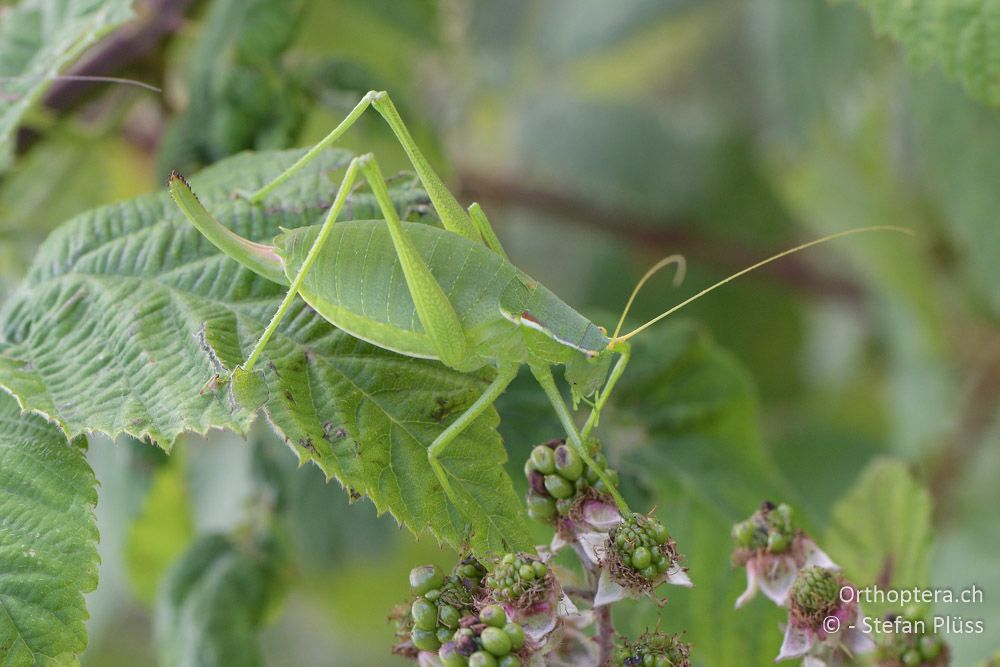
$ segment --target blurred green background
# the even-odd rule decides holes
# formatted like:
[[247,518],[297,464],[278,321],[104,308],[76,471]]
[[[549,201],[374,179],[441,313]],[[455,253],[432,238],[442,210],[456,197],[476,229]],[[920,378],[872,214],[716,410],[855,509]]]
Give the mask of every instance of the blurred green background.
[[[762,599],[738,616],[730,608],[743,576],[728,569],[728,524],[753,512],[762,488],[797,506],[805,526],[823,543],[834,506],[877,456],[904,461],[933,499],[934,548],[927,582],[958,588],[974,583],[984,590],[983,604],[949,611],[986,621],[984,635],[950,635],[957,666],[991,656],[1000,633],[999,402],[1000,390],[1000,187],[1000,110],[973,98],[932,64],[914,66],[897,44],[874,33],[869,15],[854,3],[819,0],[481,0],[207,0],[175,3],[140,0],[128,50],[110,36],[93,48],[105,58],[81,62],[81,72],[127,77],[163,86],[162,94],[125,86],[56,82],[22,123],[12,167],[0,176],[0,276],[6,293],[23,274],[37,244],[59,223],[83,209],[161,188],[169,168],[190,172],[240,150],[310,145],[326,134],[369,88],[389,90],[414,134],[464,202],[481,201],[513,261],[588,315],[611,326],[634,283],[655,259],[676,251],[688,256],[690,273],[680,290],[659,279],[640,296],[633,314],[636,323],[759,258],[819,235],[861,225],[903,224],[917,236],[871,235],[831,244],[749,276],[691,306],[672,327],[648,338],[633,361],[632,420],[625,414],[604,432],[610,453],[638,502],[654,505],[702,576],[694,590],[672,591],[663,626],[688,630],[700,665],[732,664],[751,641],[754,655],[776,655],[781,614]],[[286,598],[260,636],[266,665],[392,665],[389,610],[405,597],[406,572],[418,562],[448,563],[454,555],[380,517],[366,499],[355,503],[313,467],[295,470],[294,457],[261,428],[247,441],[225,434],[183,438],[169,460],[142,443],[93,439],[89,457],[100,481],[101,585],[89,598],[91,643],[83,663],[103,666],[152,664],[151,607],[159,573],[199,534],[238,529],[256,509],[263,476],[280,480],[282,527],[291,546]],[[659,474],[656,430],[647,423],[691,392],[740,403],[739,423],[723,424],[700,445],[723,444],[680,460],[691,468]],[[519,382],[500,404],[511,475],[523,489],[521,462],[531,446],[559,432],[530,382]],[[405,157],[380,119],[371,113],[344,138],[345,147],[376,153],[388,173],[406,168]],[[615,611],[621,629],[656,625],[655,605],[633,601]],[[676,391],[645,390],[640,378],[660,363],[680,375]],[[723,365],[732,386],[690,387],[702,363]]]

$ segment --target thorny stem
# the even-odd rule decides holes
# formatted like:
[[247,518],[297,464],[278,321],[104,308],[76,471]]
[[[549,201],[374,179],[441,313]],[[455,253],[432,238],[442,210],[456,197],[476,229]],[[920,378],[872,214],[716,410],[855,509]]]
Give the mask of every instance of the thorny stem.
[[[598,647],[598,665],[608,664],[613,648],[615,632],[613,626],[610,605],[605,604],[599,607],[593,607],[596,623],[596,629],[594,638]],[[584,560],[584,564],[587,574],[587,579],[591,587],[589,591],[575,591],[581,593],[580,597],[585,597],[592,603],[596,596],[600,571],[600,567],[595,567],[590,563]]]
[[596,609],[596,633],[595,637],[598,645],[598,664],[601,665],[607,664],[610,660],[614,642],[614,629],[612,624],[611,611],[610,605],[604,605]]

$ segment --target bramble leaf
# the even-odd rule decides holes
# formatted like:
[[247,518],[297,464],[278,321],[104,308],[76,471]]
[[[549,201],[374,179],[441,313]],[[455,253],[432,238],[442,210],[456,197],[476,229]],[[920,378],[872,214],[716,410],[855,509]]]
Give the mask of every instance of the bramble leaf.
[[[49,416],[70,434],[92,431],[148,437],[168,447],[181,432],[225,428],[245,433],[253,414],[228,399],[225,392],[198,394],[220,361],[230,368],[243,361],[275,310],[285,289],[249,272],[220,253],[185,220],[165,191],[81,214],[53,233],[41,248],[25,284],[3,308],[0,383],[15,395],[25,408]],[[425,530],[457,547],[467,541],[479,552],[526,546],[521,506],[501,465],[507,457],[496,429],[497,413],[489,411],[455,442],[442,463],[465,492],[478,500],[459,511],[449,504],[426,459],[426,446],[486,387],[488,376],[456,373],[435,362],[404,357],[361,342],[335,329],[302,302],[297,302],[265,350],[260,365],[267,389],[265,411],[271,423],[303,460],[312,460],[352,491],[369,496],[380,512],[388,511],[417,534]],[[191,180],[206,206],[227,226],[245,237],[268,242],[281,227],[292,228],[321,221],[336,192],[328,172],[346,165],[351,155],[333,150],[276,191],[261,208],[231,197],[233,190],[258,187],[301,155],[300,151],[241,155],[219,163]],[[404,213],[421,217],[427,209],[426,195],[408,178],[392,182],[392,196]],[[344,217],[378,217],[372,195],[358,190],[351,197]]]
[[0,574],[0,665],[73,665],[87,643],[85,621],[88,617],[83,594],[96,589],[98,557],[96,543],[98,536],[93,509],[97,502],[96,481],[80,447],[68,442],[60,431],[36,415],[21,414],[15,401],[4,393],[0,397]]
[[[932,547],[931,498],[926,489],[914,479],[904,463],[891,459],[875,459],[858,480],[833,507],[830,524],[823,544],[831,558],[844,569],[846,576],[858,586],[877,586],[883,589],[900,589],[927,585]],[[889,606],[865,604],[865,612],[870,616],[879,616],[888,611],[900,611]]]
[[13,134],[22,116],[51,83],[52,78],[107,32],[132,18],[132,0],[70,0],[55,3],[42,0],[22,0],[17,7],[4,7],[0,13],[0,86],[0,169],[5,168],[9,158]]
[[281,592],[281,555],[273,539],[263,538],[244,544],[214,533],[196,542],[169,571],[158,595],[155,611],[155,632],[160,663],[166,667],[256,666],[263,664],[256,641],[259,627]]
[[951,78],[959,80],[971,95],[990,104],[1000,104],[1000,3],[995,0],[855,0],[858,4],[868,10],[876,31],[887,34],[899,41],[910,60],[919,66],[938,65]]

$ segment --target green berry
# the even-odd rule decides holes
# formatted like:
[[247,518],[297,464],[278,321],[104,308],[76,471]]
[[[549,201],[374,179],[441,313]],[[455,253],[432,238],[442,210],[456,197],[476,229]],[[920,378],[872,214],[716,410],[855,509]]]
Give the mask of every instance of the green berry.
[[457,644],[453,642],[449,642],[442,645],[438,653],[440,659],[444,667],[466,667],[467,663],[465,656],[458,652]]
[[590,466],[587,466],[584,475],[583,479],[586,479],[593,486],[599,479],[598,471],[594,468]]
[[841,586],[837,574],[833,571],[817,566],[811,566],[800,570],[793,584],[791,594],[793,601],[797,603],[799,607],[808,612],[822,612],[837,603]]
[[665,525],[657,521],[653,521],[651,527],[652,539],[658,544],[663,544],[667,542],[669,538],[669,533]]
[[559,475],[571,482],[575,481],[580,478],[583,473],[584,465],[580,456],[572,449],[565,445],[561,445],[554,451],[554,458],[555,468]]
[[647,654],[643,656],[642,663],[643,667],[655,667],[655,657],[651,654]]
[[732,535],[734,540],[738,547],[747,548],[751,546],[753,540],[754,528],[750,521],[743,521],[733,525]]
[[787,550],[790,545],[790,540],[788,536],[783,533],[773,532],[768,535],[767,549],[772,553],[781,553]]
[[444,604],[439,606],[438,611],[438,615],[440,623],[449,628],[453,629],[458,626],[461,614],[456,608],[450,605]]
[[411,592],[415,595],[424,595],[430,590],[439,588],[444,584],[445,578],[443,572],[435,565],[427,565],[413,568],[410,572],[409,577],[409,581]]
[[440,596],[441,590],[437,588],[425,592],[424,598],[430,601],[435,602]]
[[585,477],[579,477],[574,483],[574,488],[577,494],[580,494],[584,492],[590,487],[590,483],[586,479]]
[[477,651],[469,657],[468,663],[469,667],[498,667],[496,659],[493,655],[486,651]]
[[631,559],[631,564],[634,569],[642,570],[651,564],[651,553],[646,547],[637,547],[633,552]]
[[654,667],[674,667],[674,663],[666,656],[656,656],[654,663]]
[[547,566],[543,562],[539,561],[535,561],[532,563],[532,567],[534,570],[536,578],[542,578],[547,574],[548,570]]
[[919,645],[922,655],[928,660],[932,660],[938,656],[942,649],[942,642],[940,638],[934,635],[925,635],[920,638]]
[[495,627],[488,627],[482,630],[480,638],[482,646],[494,656],[501,657],[511,652],[512,647],[512,643],[509,637],[502,629]]
[[525,634],[522,626],[516,623],[511,622],[506,624],[503,628],[504,633],[508,636],[511,644],[512,650],[517,651],[524,647],[525,641]]
[[436,635],[439,641],[443,644],[449,641],[453,638],[453,629],[443,626],[439,626],[436,631]]
[[670,565],[669,557],[668,559],[666,555],[660,555],[655,564],[656,569],[661,573],[665,572],[669,569]]
[[655,565],[650,565],[640,570],[640,573],[645,579],[650,580],[655,579],[659,572]]
[[488,605],[481,610],[479,617],[481,622],[491,627],[500,628],[504,627],[507,623],[507,617],[503,608],[499,605]]
[[906,652],[902,657],[902,663],[908,667],[918,667],[923,663],[923,659],[919,651],[912,649]]
[[545,445],[538,445],[531,451],[530,460],[536,470],[544,475],[548,475],[554,473],[556,469],[554,453],[552,449]]
[[550,522],[556,515],[556,501],[552,498],[538,494],[531,490],[527,497],[527,507],[529,515],[535,519],[544,522]]
[[423,598],[418,598],[411,604],[411,614],[415,627],[422,630],[433,630],[437,627],[438,609],[434,603]]
[[435,630],[425,630],[418,628],[414,628],[411,633],[411,641],[416,648],[423,651],[436,651],[442,646]]
[[526,581],[531,581],[536,578],[536,574],[534,568],[529,564],[521,565],[518,571],[521,580]]
[[563,499],[571,497],[575,493],[575,489],[572,483],[561,476],[556,474],[550,474],[545,476],[544,481],[545,488],[552,497],[559,499]]
[[509,654],[501,658],[498,662],[498,667],[522,667],[522,663],[519,657],[513,654]]
[[559,515],[564,516],[569,513],[573,506],[573,502],[572,498],[565,498],[556,500],[556,509]]

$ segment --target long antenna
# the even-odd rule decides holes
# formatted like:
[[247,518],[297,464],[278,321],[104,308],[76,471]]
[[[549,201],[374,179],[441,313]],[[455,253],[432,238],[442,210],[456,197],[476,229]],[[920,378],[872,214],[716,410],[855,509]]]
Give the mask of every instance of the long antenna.
[[661,259],[648,270],[637,283],[630,296],[623,311],[611,338],[616,340],[631,307],[640,290],[650,278],[663,268],[671,264],[677,264],[677,269],[673,281],[674,288],[679,286],[683,281],[686,270],[686,260],[682,255],[674,254]]
[[621,337],[616,336],[612,337],[612,342],[626,341],[659,321],[712,291],[741,276],[784,257],[823,243],[853,234],[877,231],[892,231],[913,235],[913,230],[896,226],[870,226],[868,227],[856,228],[828,235],[800,245],[771,256],[737,272],[704,289],[693,296],[674,306],[658,316]]
[[0,77],[0,84],[21,81],[30,81],[44,79],[55,81],[103,82],[121,84],[134,86],[157,93],[163,92],[160,88],[150,84],[141,81],[124,78],[108,76],[78,75],[66,74],[46,76],[35,77],[31,76],[8,76]]

